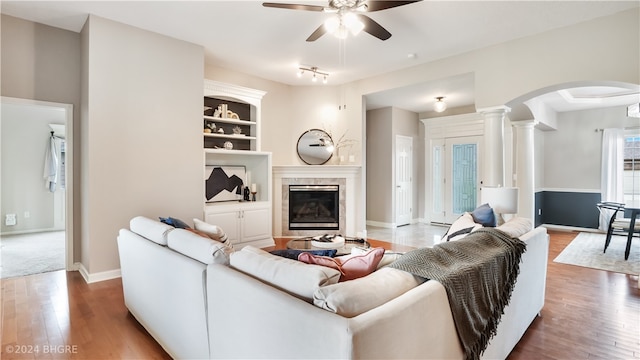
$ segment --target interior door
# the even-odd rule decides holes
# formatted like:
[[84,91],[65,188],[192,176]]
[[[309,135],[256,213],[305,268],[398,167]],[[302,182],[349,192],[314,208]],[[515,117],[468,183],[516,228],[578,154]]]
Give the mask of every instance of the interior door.
[[446,174],[444,190],[444,195],[445,223],[451,223],[465,212],[472,211],[476,208],[479,195],[479,182],[480,176],[479,172],[480,166],[479,162],[482,137],[478,136],[467,137],[451,138],[445,139],[445,158]]
[[462,213],[475,209],[479,196],[480,162],[479,164],[482,136],[472,136],[470,137],[463,137],[431,140],[431,209],[430,214],[432,223],[453,223]]
[[413,140],[411,137],[396,135],[395,170],[395,184],[396,188],[395,197],[396,198],[395,219],[396,226],[411,224],[413,199],[412,194],[412,148]]

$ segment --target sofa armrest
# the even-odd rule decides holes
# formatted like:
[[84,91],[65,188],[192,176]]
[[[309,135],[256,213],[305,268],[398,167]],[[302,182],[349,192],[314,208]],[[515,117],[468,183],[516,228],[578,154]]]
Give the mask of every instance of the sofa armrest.
[[396,298],[376,308],[350,319],[350,329],[353,333],[354,343],[354,358],[371,359],[461,359],[465,356],[458,338],[445,289],[438,281],[427,281]]

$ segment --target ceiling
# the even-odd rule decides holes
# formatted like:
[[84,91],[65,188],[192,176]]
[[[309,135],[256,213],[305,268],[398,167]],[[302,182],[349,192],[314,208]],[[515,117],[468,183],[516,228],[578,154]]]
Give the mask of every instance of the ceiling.
[[[382,41],[364,32],[342,41],[328,34],[313,42],[304,41],[331,13],[264,8],[259,1],[237,1],[4,1],[0,3],[1,13],[80,33],[87,16],[91,14],[201,45],[205,48],[206,63],[282,83],[297,86],[323,86],[321,81],[311,83],[309,73],[297,78],[296,73],[299,66],[314,66],[329,74],[328,84],[337,85],[424,63],[530,35],[639,7],[639,1],[425,1],[367,14],[374,20],[386,28],[392,35],[390,39]],[[449,107],[472,105],[474,101],[472,74],[367,96],[368,109],[389,106],[394,106],[417,112],[432,111],[433,97],[445,95]],[[271,2],[293,3],[325,6],[328,1],[286,1],[276,0]]]

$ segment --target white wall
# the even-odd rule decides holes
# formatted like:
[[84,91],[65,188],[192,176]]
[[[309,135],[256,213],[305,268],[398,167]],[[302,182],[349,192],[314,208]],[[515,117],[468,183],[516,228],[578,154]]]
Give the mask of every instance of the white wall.
[[202,126],[202,104],[204,71],[203,47],[90,15],[82,33],[83,46],[82,137],[82,256],[81,261],[89,274],[98,274],[119,268],[116,237],[120,228],[128,227],[129,220],[138,215],[154,218],[161,216],[172,216],[188,221],[195,217],[202,218],[204,164]]
[[623,128],[627,127],[640,126],[640,120],[636,118],[627,118],[625,106],[605,108],[558,113],[557,131],[544,132],[544,165],[543,188],[551,190],[557,190],[595,192],[600,192],[600,183],[602,140],[602,132],[594,130],[613,127]]
[[384,225],[393,222],[393,180],[392,176],[393,156],[393,145],[391,136],[392,132],[392,108],[389,107],[381,109],[373,110],[367,112],[366,139],[367,158],[366,175],[366,185],[367,189],[366,198],[366,221],[372,223],[381,223],[378,225]]

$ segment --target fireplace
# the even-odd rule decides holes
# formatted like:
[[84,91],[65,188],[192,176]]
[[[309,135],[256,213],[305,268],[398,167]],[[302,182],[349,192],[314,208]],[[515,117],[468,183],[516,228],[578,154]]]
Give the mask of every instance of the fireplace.
[[339,202],[339,185],[289,185],[289,230],[335,230],[339,229]]

